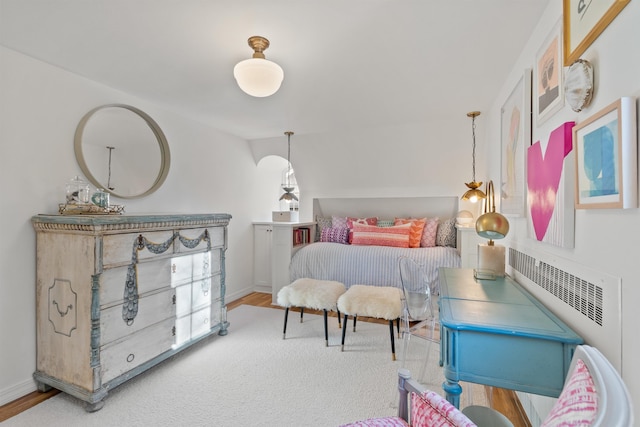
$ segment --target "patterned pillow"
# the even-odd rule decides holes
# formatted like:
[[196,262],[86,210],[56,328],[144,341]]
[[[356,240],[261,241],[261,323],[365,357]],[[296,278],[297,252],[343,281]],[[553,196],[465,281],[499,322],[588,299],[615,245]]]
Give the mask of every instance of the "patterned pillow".
[[447,426],[456,427],[478,427],[473,422],[444,398],[438,394],[432,391],[425,391],[422,395],[415,393],[411,393],[411,425],[415,427],[443,427]]
[[353,235],[352,232],[354,224],[367,225],[371,225],[376,226],[377,224],[378,219],[377,217],[367,218],[361,218],[347,217],[347,226],[350,230],[349,239],[349,243],[352,243],[352,239]]
[[433,218],[427,218],[424,229],[421,239],[420,243],[420,247],[432,247],[436,246],[436,238],[439,220],[439,217]]
[[380,227],[390,227],[394,225],[394,220],[382,220],[378,219],[377,226]]
[[347,222],[347,218],[345,217],[332,216],[332,226],[335,227],[339,227],[348,228]]
[[456,247],[456,239],[455,218],[452,218],[445,221],[438,226],[436,240],[436,246],[443,246]]
[[331,228],[332,226],[332,218],[330,217],[316,217],[316,236],[315,241],[320,241],[321,235],[322,230],[326,228]]
[[348,243],[349,229],[342,227],[328,227],[330,228],[324,228],[321,232],[320,242],[328,242],[346,244]]
[[412,248],[419,248],[421,243],[422,236],[427,218],[416,219],[412,218],[396,218],[393,225],[400,225],[408,223],[411,223],[411,227],[409,247]]
[[598,398],[593,380],[586,366],[582,360],[577,360],[573,373],[563,388],[562,392],[551,411],[540,427],[591,426],[596,417],[598,408]]
[[411,228],[411,223],[390,227],[382,227],[354,224],[352,245],[366,245],[389,246],[409,248],[409,239]]
[[395,417],[372,418],[347,424],[342,425],[339,427],[410,427],[408,423],[401,418],[394,416]]

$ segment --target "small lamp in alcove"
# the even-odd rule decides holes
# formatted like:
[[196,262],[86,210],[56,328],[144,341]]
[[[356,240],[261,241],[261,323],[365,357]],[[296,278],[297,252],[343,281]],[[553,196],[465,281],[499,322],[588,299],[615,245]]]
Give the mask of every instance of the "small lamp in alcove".
[[484,278],[501,277],[505,275],[505,247],[494,243],[494,240],[505,238],[509,230],[509,223],[507,219],[499,213],[495,212],[495,196],[493,182],[489,181],[486,187],[486,200],[484,208],[484,213],[476,220],[476,233],[482,237],[489,239],[488,244],[478,244],[478,260],[477,264],[476,277],[482,276]]

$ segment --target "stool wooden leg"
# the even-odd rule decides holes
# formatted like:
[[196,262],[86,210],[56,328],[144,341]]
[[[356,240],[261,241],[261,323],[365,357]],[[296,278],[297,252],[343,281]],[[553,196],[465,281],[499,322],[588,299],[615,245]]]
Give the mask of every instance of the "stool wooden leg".
[[344,347],[346,331],[347,328],[348,314],[345,314],[344,317],[344,326],[346,326],[342,328],[342,336],[341,347],[341,351],[344,351]]
[[[354,315],[353,318],[353,332],[356,332],[356,327],[357,315]],[[345,324],[346,326],[346,321]]]
[[300,307],[300,323],[303,323],[303,317],[304,311],[304,307]]
[[396,320],[397,324],[397,328],[398,336],[399,339],[402,338],[400,330],[400,325],[401,319],[399,318],[397,319]]
[[328,314],[326,309],[324,309],[323,312],[324,322],[325,342],[325,346],[328,347]]
[[283,339],[285,339],[286,333],[287,322],[289,310],[289,309],[288,305],[285,309],[284,323],[283,332]]
[[389,320],[390,335],[391,339],[392,359],[394,362],[396,359],[395,348],[394,329],[393,324],[393,320]]
[[339,310],[337,310],[337,314],[339,329],[342,327],[341,320],[341,314]]

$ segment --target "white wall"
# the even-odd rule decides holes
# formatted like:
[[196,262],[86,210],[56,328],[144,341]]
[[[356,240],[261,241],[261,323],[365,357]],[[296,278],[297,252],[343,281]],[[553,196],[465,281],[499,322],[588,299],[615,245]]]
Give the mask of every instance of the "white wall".
[[[472,148],[471,121],[466,115],[474,106],[461,106],[460,114],[446,122],[431,122],[426,117],[424,123],[356,130],[346,130],[342,133],[296,135],[291,138],[291,160],[301,192],[300,203],[300,220],[310,220],[312,215],[312,199],[318,197],[378,197],[439,196],[462,195],[466,189],[464,183],[472,180]],[[286,157],[286,138],[273,138],[262,140],[250,141],[251,148],[257,161],[267,155],[276,154]],[[484,134],[486,127],[485,117],[481,116],[476,119],[476,140],[478,146],[476,180],[484,181],[483,156],[480,147],[487,144]],[[460,209],[475,210],[468,204],[461,202]]]
[[[630,391],[637,412],[640,408],[640,366],[637,362],[640,351],[637,329],[639,314],[636,303],[640,300],[640,287],[637,282],[640,275],[640,265],[637,261],[638,243],[640,236],[640,209],[622,210],[575,210],[575,249],[563,249],[528,238],[525,219],[510,218],[512,229],[510,237],[522,250],[522,246],[548,253],[622,279],[622,306],[620,315],[622,323],[622,351],[621,374]],[[619,98],[625,96],[640,97],[640,57],[636,44],[640,37],[640,2],[635,1],[628,4],[581,57],[593,63],[595,79],[595,94],[591,105],[580,113],[573,112],[567,105],[539,127],[533,124],[533,142],[540,140],[544,146],[550,132],[562,123],[569,121],[581,122]],[[492,143],[487,158],[492,159],[487,168],[495,182],[500,180],[500,108],[521,76],[525,68],[534,68],[534,58],[554,26],[562,18],[562,1],[550,0],[549,5],[498,96],[489,114],[489,139]],[[604,354],[614,354],[612,349],[600,348]],[[538,297],[545,299],[545,293],[539,293]],[[562,318],[562,313],[556,313]]]
[[126,212],[191,213],[223,212],[233,215],[229,228],[229,248],[227,252],[227,299],[234,299],[252,291],[252,245],[253,200],[262,188],[254,161],[247,142],[175,114],[130,95],[114,90],[4,48],[0,47],[0,180],[2,187],[0,216],[3,229],[0,250],[0,405],[36,389],[31,376],[35,368],[35,235],[30,222],[31,216],[40,213],[57,213],[57,204],[64,201],[66,182],[75,175],[81,175],[73,150],[73,138],[76,126],[83,115],[96,106],[111,103],[122,103],[132,105],[148,113],[162,128],[169,142],[172,163],[167,180],[156,193],[139,200],[111,200],[126,207]]

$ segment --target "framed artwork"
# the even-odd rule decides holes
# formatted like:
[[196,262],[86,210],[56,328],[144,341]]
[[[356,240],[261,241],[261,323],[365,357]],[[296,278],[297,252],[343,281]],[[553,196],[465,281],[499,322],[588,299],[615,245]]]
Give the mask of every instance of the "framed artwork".
[[534,107],[536,113],[537,127],[550,117],[562,107],[564,103],[563,74],[561,22],[558,22],[551,33],[547,38],[537,54],[535,63],[534,82],[535,90]]
[[564,65],[569,66],[582,55],[585,51],[596,39],[630,1],[631,0],[563,0],[564,46]]
[[637,208],[637,156],[636,105],[634,97],[624,97],[606,107],[575,127],[573,133],[575,147],[576,181],[575,206],[578,209],[606,208]]
[[573,248],[575,231],[574,184],[575,177],[573,156],[572,131],[575,122],[566,122],[552,131],[544,147],[539,140],[528,148],[527,152],[528,230],[531,237],[536,240],[565,248]]
[[524,217],[526,204],[525,159],[525,151],[531,144],[531,99],[532,69],[526,69],[522,76],[501,108],[501,179],[500,192],[502,213]]

